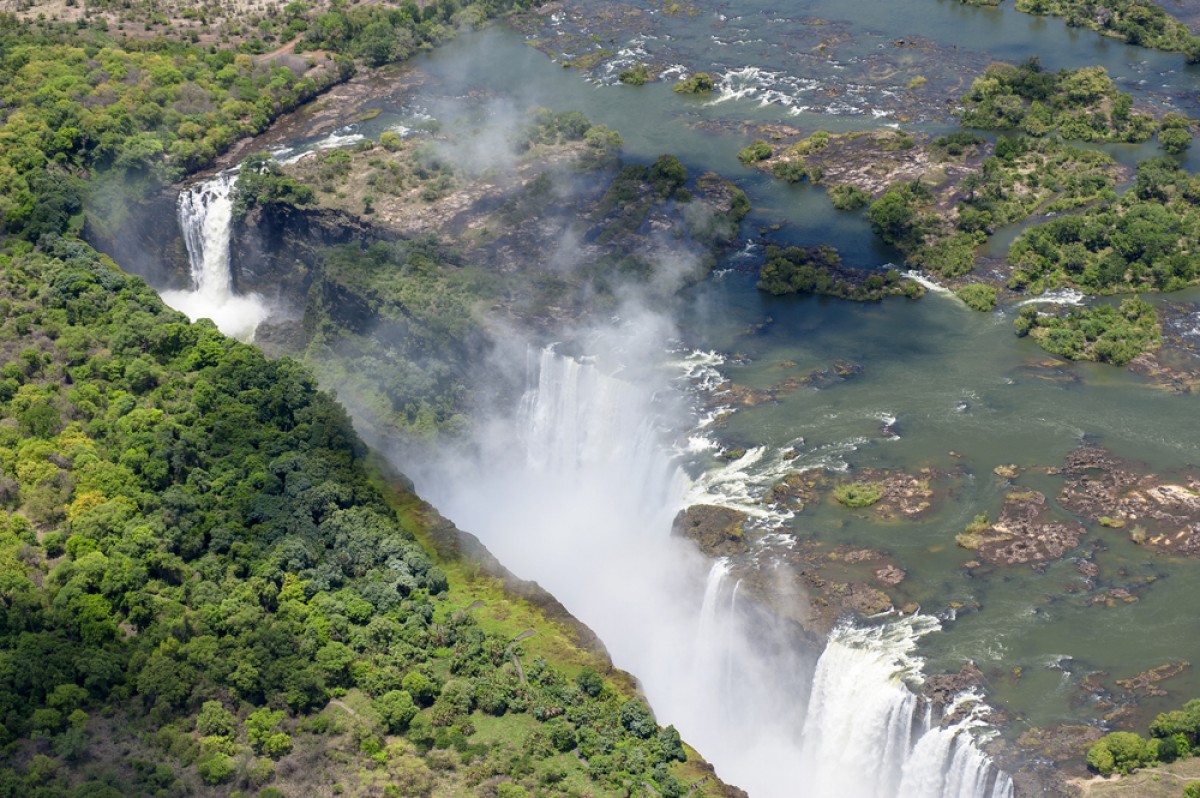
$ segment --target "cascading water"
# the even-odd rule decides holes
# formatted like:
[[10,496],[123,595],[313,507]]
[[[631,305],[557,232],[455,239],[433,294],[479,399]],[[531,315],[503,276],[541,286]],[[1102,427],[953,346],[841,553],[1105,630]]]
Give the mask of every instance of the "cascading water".
[[817,798],[1011,798],[1012,784],[977,747],[970,729],[983,723],[970,711],[956,724],[943,729],[906,683],[919,682],[921,662],[914,654],[917,638],[937,628],[936,620],[921,616],[898,618],[863,627],[839,626],[820,655],[798,627],[739,597],[726,560],[709,565],[689,543],[670,537],[671,520],[689,496],[689,481],[663,446],[659,427],[666,380],[641,373],[622,380],[604,373],[598,365],[544,350],[531,358],[529,386],[515,418],[500,419],[483,442],[477,464],[449,463],[419,487],[455,522],[477,534],[514,572],[540,582],[604,639],[616,664],[637,674],[661,723],[671,723],[716,765],[722,777],[758,798],[778,796]]
[[236,182],[236,171],[226,171],[182,191],[178,201],[178,220],[189,260],[192,289],[161,292],[164,302],[194,319],[210,318],[223,333],[247,341],[252,340],[256,329],[270,312],[257,294],[236,295],[233,290],[230,268],[230,241],[233,212],[232,190]]

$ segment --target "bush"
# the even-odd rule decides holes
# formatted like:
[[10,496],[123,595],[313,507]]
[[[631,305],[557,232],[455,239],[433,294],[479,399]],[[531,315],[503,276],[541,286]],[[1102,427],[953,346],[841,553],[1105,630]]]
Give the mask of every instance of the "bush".
[[709,74],[704,72],[698,72],[686,79],[677,82],[673,87],[673,91],[683,94],[697,94],[711,92],[715,87],[715,82]]
[[215,785],[225,783],[233,777],[235,770],[235,762],[230,756],[224,753],[218,752],[205,759],[201,760],[197,765],[197,770],[204,784]]
[[1108,776],[1114,772],[1127,774],[1140,767],[1152,764],[1156,761],[1157,746],[1149,742],[1132,732],[1113,732],[1099,739],[1089,750],[1087,756],[1088,765],[1102,775]]
[[389,731],[394,734],[404,732],[419,710],[408,692],[401,690],[392,690],[377,698],[374,702],[374,706]]
[[761,139],[755,139],[751,144],[741,149],[738,154],[738,160],[745,164],[749,164],[767,159],[772,155],[772,150],[769,144]]
[[623,70],[618,75],[618,80],[624,84],[636,86],[641,86],[652,79],[652,73],[647,65],[639,63]]
[[622,726],[637,737],[647,739],[653,735],[657,729],[653,716],[645,704],[636,699],[629,699],[621,706],[620,715]]
[[388,130],[383,132],[380,137],[380,145],[385,149],[389,151],[399,150],[402,145],[402,140],[399,134],[395,131]]
[[233,737],[236,732],[237,726],[236,718],[218,701],[205,701],[196,720],[196,730],[202,736],[214,736]]
[[997,300],[997,293],[994,287],[980,283],[971,283],[962,286],[956,290],[957,294],[969,308],[982,312],[988,312],[995,307]]
[[881,485],[874,483],[851,483],[837,486],[833,492],[834,499],[845,506],[852,508],[860,508],[869,506],[874,504],[882,498],[883,490]]
[[[807,179],[816,182],[812,175],[812,170],[801,160],[778,161],[772,168],[773,177],[791,183],[797,183]],[[743,153],[739,153],[740,160]]]
[[849,184],[836,185],[829,190],[829,198],[836,209],[844,211],[854,211],[866,206],[871,202],[871,195],[864,190]]
[[1186,128],[1165,128],[1159,131],[1158,137],[1160,146],[1165,152],[1176,155],[1181,154],[1189,148],[1193,138],[1191,132]]
[[592,698],[598,697],[603,690],[604,684],[602,677],[594,670],[590,668],[586,668],[577,676],[576,683],[580,690]]

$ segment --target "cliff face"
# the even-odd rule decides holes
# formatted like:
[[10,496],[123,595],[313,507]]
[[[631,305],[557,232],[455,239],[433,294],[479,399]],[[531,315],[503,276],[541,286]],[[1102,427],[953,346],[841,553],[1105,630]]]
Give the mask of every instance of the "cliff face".
[[82,237],[97,250],[109,256],[127,272],[138,275],[159,290],[184,289],[191,285],[190,269],[186,250],[179,228],[176,204],[177,193],[172,190],[164,190],[143,201],[135,201],[117,208],[111,207],[104,213],[87,213]]
[[231,239],[231,270],[235,291],[239,293],[253,292],[280,303],[283,308],[299,311],[323,260],[323,250],[329,247],[354,243],[366,244],[373,241],[393,238],[387,231],[378,229],[347,213],[325,208],[305,209],[282,205],[256,206],[234,222]]

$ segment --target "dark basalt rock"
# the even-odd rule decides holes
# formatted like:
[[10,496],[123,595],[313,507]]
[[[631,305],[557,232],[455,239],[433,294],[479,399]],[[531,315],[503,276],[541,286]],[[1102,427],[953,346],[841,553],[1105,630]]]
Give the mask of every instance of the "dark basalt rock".
[[958,536],[958,545],[977,551],[980,558],[993,564],[1006,565],[1035,563],[1059,558],[1078,545],[1086,530],[1080,523],[1055,520],[1049,513],[1044,494],[1031,490],[1008,494],[999,519],[994,523],[982,529],[968,531]]
[[1068,456],[1064,470],[1068,478],[1059,498],[1064,507],[1079,515],[1108,527],[1124,529],[1136,543],[1191,556],[1200,556],[1200,479],[1188,472],[1166,476],[1142,472],[1144,465],[1121,460],[1099,446],[1083,446]]
[[280,205],[254,207],[233,223],[231,248],[231,269],[235,290],[239,293],[255,293],[293,309],[303,306],[311,283],[318,277],[323,248],[350,243],[391,239],[391,235],[367,224],[357,217],[331,209],[306,209]]
[[922,694],[934,705],[938,707],[945,707],[951,704],[955,697],[969,689],[982,686],[984,678],[983,673],[971,662],[966,662],[957,674],[941,674],[927,677],[922,688]]
[[143,202],[128,208],[103,210],[86,214],[82,237],[95,249],[109,256],[127,272],[141,277],[159,289],[188,289],[192,282],[187,254],[179,228],[175,193],[165,190]]
[[694,505],[679,512],[673,522],[672,535],[692,539],[704,553],[710,556],[729,556],[743,553],[748,550],[743,528],[747,515],[743,512],[729,508],[712,505]]

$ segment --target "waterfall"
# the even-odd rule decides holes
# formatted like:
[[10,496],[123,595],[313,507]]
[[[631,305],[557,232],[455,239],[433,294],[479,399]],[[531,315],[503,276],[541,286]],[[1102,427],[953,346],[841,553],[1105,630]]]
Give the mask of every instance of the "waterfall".
[[[920,684],[922,661],[915,654],[918,638],[940,627],[933,617],[912,616],[838,627],[819,653],[797,627],[743,597],[725,559],[710,563],[689,543],[669,536],[671,522],[693,488],[662,442],[662,403],[667,380],[652,371],[614,374],[589,360],[566,357],[549,348],[529,355],[527,389],[515,414],[498,420],[481,443],[477,463],[449,462],[417,484],[460,527],[473,531],[512,571],[541,583],[602,638],[617,665],[637,675],[660,723],[671,723],[715,765],[721,777],[757,798],[843,798],[1011,798],[1011,783],[976,746],[973,730],[984,723],[975,712],[945,729],[909,685]],[[783,568],[772,578],[789,578]]]
[[[986,708],[977,694],[966,692],[947,711],[947,717],[964,717],[946,728],[935,721],[930,706],[922,704],[907,683],[920,680],[923,662],[914,654],[919,638],[941,628],[936,619],[920,615],[890,620],[877,625],[841,625],[832,632],[817,666],[808,716],[805,722],[803,756],[814,776],[813,796],[866,795],[911,798],[1011,798],[1011,779],[996,769],[978,747],[970,730],[985,725],[980,716]],[[864,758],[863,751],[875,752]]]
[[230,170],[218,174],[206,181],[194,184],[181,192],[178,201],[178,222],[188,256],[192,286],[189,290],[162,291],[163,302],[193,319],[210,318],[224,334],[247,341],[252,340],[257,327],[270,313],[257,294],[236,295],[233,290],[230,263],[230,243],[233,215],[233,189],[236,182],[236,171]]

